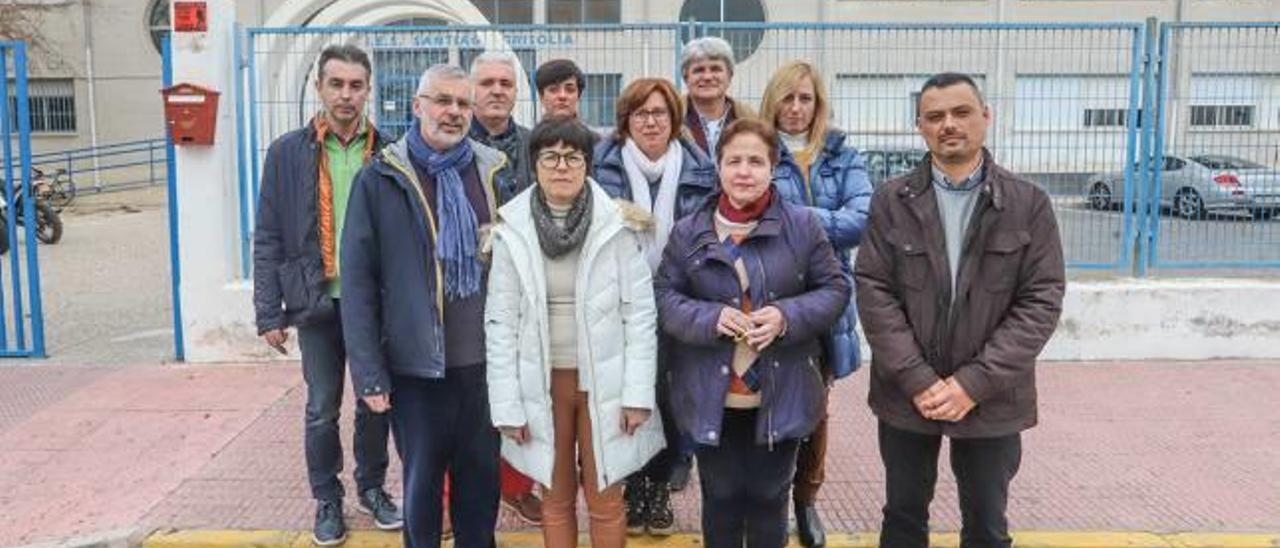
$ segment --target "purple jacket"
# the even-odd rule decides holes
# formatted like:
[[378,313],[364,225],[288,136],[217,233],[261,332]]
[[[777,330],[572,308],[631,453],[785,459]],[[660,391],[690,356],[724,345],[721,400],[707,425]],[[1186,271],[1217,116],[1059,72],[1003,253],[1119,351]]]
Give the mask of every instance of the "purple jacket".
[[[781,201],[776,194],[755,231],[739,246],[750,277],[750,296],[757,309],[772,305],[780,309],[787,322],[786,332],[759,357],[762,404],[756,431],[756,443],[763,444],[808,436],[823,413],[824,382],[819,368],[823,350],[822,340],[849,301],[851,289],[820,223],[806,208]],[[675,340],[671,353],[671,403],[678,426],[701,444],[718,445],[731,371],[733,342],[717,333],[716,326],[722,307],[740,307],[741,290],[729,254],[715,234],[713,217],[718,195],[712,195],[701,209],[675,224],[654,284],[661,328]]]

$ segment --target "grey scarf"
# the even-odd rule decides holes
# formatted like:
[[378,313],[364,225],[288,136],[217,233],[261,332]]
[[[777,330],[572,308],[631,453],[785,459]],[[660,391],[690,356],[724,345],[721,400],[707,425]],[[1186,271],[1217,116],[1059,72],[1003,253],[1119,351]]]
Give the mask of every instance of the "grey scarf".
[[532,214],[540,245],[547,258],[557,258],[580,246],[584,241],[590,226],[592,205],[590,184],[588,183],[575,199],[561,227],[553,217],[553,213],[540,186],[532,194]]

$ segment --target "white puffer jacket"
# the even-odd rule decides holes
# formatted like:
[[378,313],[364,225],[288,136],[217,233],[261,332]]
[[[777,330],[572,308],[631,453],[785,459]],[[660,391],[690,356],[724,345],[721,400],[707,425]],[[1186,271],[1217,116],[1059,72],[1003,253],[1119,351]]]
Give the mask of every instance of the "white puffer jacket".
[[[634,231],[645,229],[645,213],[616,203],[591,179],[593,207],[590,229],[584,241],[575,286],[579,387],[588,392],[594,456],[598,471],[598,485],[602,490],[643,467],[665,444],[661,422],[656,406],[656,313],[651,276]],[[531,209],[532,187],[503,205],[491,236],[492,258],[485,315],[488,384],[492,420],[495,426],[528,426],[531,440],[520,446],[504,436],[501,454],[514,468],[549,487],[555,460],[553,420],[550,387],[551,368],[544,256],[538,242]],[[625,435],[620,426],[623,407],[648,409],[654,412],[633,436]]]

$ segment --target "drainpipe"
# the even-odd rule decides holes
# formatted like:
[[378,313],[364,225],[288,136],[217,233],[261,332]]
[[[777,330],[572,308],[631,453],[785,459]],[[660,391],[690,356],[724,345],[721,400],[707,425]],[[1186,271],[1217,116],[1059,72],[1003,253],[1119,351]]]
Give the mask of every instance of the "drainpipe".
[[82,5],[82,12],[84,35],[89,112],[91,146],[96,150],[92,156],[94,185],[96,190],[101,190],[101,180],[99,158],[97,154],[98,140],[96,99],[96,89],[94,71],[93,42],[92,19],[90,0],[83,0]]

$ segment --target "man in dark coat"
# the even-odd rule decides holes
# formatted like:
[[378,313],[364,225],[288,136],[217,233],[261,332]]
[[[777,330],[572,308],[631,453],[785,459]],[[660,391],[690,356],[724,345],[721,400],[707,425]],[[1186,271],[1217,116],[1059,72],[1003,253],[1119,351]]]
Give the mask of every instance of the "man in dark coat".
[[[305,428],[305,453],[312,496],[318,501],[312,539],[319,545],[338,545],[346,538],[342,509],[343,487],[337,476],[343,464],[338,422],[346,369],[346,352],[339,315],[341,262],[339,252],[347,204],[354,176],[384,144],[381,135],[363,113],[369,92],[370,62],[366,53],[353,46],[333,46],[320,53],[316,93],[325,108],[304,127],[287,133],[272,143],[265,160],[254,240],[254,297],[257,329],[267,344],[283,353],[289,327],[297,327],[307,396]],[[362,401],[356,405],[354,432],[355,477],[361,510],[372,513],[379,528],[394,529],[402,525],[401,514],[383,488],[388,462],[388,424],[385,416],[373,413]]]
[[1044,190],[998,166],[983,145],[991,114],[972,78],[945,72],[926,81],[919,96],[917,126],[931,153],[917,170],[884,185],[872,199],[870,218],[855,265],[858,308],[872,352],[869,404],[879,420],[879,447],[886,473],[886,499],[880,544],[894,548],[928,546],[928,507],[933,496],[941,437],[948,437],[963,519],[961,545],[967,547],[1011,546],[1006,517],[1008,487],[1021,461],[1020,432],[1037,424],[1035,359],[1056,328],[1065,288],[1063,253],[1051,202]]

